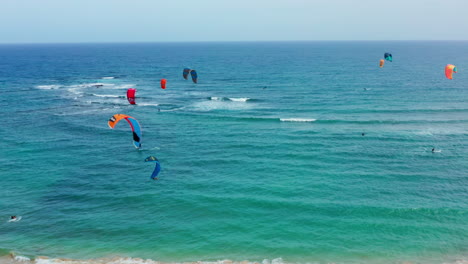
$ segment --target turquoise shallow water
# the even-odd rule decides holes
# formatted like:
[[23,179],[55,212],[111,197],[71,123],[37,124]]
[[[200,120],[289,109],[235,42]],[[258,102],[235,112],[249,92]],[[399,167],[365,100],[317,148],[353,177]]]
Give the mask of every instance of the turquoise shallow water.
[[[116,255],[148,258],[164,261],[205,261],[223,259],[259,261],[280,258],[287,262],[397,263],[403,261],[440,263],[468,257],[468,42],[288,42],[282,43],[221,43],[0,45],[0,80],[2,125],[0,129],[0,217],[0,252],[14,251],[27,256],[42,255],[83,259]],[[116,113],[128,114],[138,119],[143,129],[142,150],[135,150],[127,123],[119,123],[114,131],[108,128],[107,120]],[[149,155],[158,156],[163,168],[158,182],[148,179],[155,165],[142,162]],[[195,68],[199,75],[199,84],[182,79],[183,67]],[[137,106],[129,105],[124,96],[128,88],[137,88]],[[444,66],[449,63],[459,67],[452,81],[444,78]],[[386,51],[393,53],[394,61],[380,70],[378,63]],[[18,223],[7,223],[9,215],[20,215],[24,218]],[[159,89],[160,78],[168,79],[167,90]],[[433,147],[441,151],[432,154]]]

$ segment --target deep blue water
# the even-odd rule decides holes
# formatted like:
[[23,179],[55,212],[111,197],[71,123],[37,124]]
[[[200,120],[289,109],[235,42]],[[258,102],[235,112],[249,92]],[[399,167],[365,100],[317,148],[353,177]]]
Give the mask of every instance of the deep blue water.
[[[116,255],[148,258],[164,261],[205,261],[223,259],[259,261],[281,257],[285,262],[396,263],[404,261],[436,263],[468,258],[468,42],[279,42],[272,43],[71,44],[0,45],[1,139],[0,146],[0,222],[0,252],[14,251],[27,256],[42,255],[83,259]],[[143,129],[142,150],[134,149],[129,126],[124,121],[111,131],[106,120],[118,113],[134,116]],[[163,168],[158,181],[148,179],[155,165],[143,162],[149,154],[158,157]],[[198,85],[182,78],[183,67],[196,68],[199,78]],[[127,88],[137,88],[137,105],[129,105],[125,97]],[[445,64],[454,64],[459,69],[452,80],[445,79]],[[392,52],[394,60],[379,68],[384,52]],[[21,222],[7,223],[9,215],[22,215]],[[167,78],[167,90],[159,89],[160,78]]]

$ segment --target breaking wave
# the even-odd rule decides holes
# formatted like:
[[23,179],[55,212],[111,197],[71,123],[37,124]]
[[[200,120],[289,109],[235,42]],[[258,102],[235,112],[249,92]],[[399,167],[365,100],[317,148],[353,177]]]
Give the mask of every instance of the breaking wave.
[[312,122],[316,121],[316,119],[312,119],[296,118],[280,118],[280,121],[285,122]]
[[208,97],[209,100],[216,101],[228,101],[239,102],[243,102],[252,101],[252,99],[250,98],[238,98],[222,97]]
[[[268,259],[264,259],[260,261],[250,261],[246,260],[242,261],[235,261],[226,259],[214,261],[192,261],[164,262],[147,259],[127,257],[110,257],[106,258],[84,259],[53,258],[41,256],[32,259],[24,256],[15,256],[12,252],[11,255],[0,258],[0,264],[11,264],[15,263],[30,264],[195,264],[269,264],[293,264],[293,263],[284,261],[282,258],[278,258],[270,260]],[[458,264],[468,264],[468,261],[464,259],[454,259],[447,261],[432,261],[429,263]],[[356,261],[351,260],[346,263],[390,263],[377,260],[369,260]],[[397,261],[391,263],[418,263],[420,262],[406,261]],[[323,263],[320,261],[306,262],[309,263]],[[329,263],[336,263],[334,262],[326,262]]]
[[39,86],[34,86],[38,89],[46,90],[57,89],[61,87],[60,85],[37,85]]

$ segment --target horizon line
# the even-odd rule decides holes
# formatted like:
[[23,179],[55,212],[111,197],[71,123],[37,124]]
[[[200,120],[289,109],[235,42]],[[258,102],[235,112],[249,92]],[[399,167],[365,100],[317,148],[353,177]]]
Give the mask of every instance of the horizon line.
[[362,39],[364,40],[210,40],[188,41],[94,41],[72,42],[0,42],[0,45],[23,45],[46,44],[167,44],[174,43],[172,44],[195,43],[262,43],[285,42],[326,42],[468,42],[468,39],[461,40],[410,40],[412,39],[404,40],[368,40]]

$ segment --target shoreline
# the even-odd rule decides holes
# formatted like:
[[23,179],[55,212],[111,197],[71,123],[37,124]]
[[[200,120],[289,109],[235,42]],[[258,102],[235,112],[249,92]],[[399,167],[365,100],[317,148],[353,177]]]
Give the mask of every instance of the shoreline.
[[[0,264],[293,264],[295,263],[284,262],[282,258],[278,258],[270,260],[266,259],[262,261],[250,261],[246,260],[242,261],[236,261],[225,259],[226,260],[208,261],[194,261],[172,262],[166,262],[149,259],[146,259],[134,257],[123,257],[119,256],[84,259],[56,258],[52,258],[44,256],[39,256],[32,258],[27,257],[15,254],[14,252],[10,252],[8,255],[0,256]],[[359,263],[363,264],[364,263],[385,264],[389,263],[398,264],[416,264],[427,263],[429,262],[414,260],[416,261],[392,260],[384,260],[364,262],[357,260],[350,260],[349,262],[345,261],[338,261],[334,262],[324,261],[318,261],[306,262],[303,264],[319,264],[323,263],[330,264]],[[468,264],[468,259],[455,259],[450,261],[430,262],[428,263],[453,264]]]

